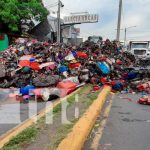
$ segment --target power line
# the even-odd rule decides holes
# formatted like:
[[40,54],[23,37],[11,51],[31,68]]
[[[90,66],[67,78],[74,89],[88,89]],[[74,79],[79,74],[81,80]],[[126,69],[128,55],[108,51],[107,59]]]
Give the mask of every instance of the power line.
[[143,35],[137,36],[139,35],[135,36],[131,36],[131,37],[129,35],[129,38],[134,38],[146,37],[150,37],[150,33],[149,35]]
[[127,31],[131,33],[138,32],[142,33],[143,32],[150,32],[150,30],[148,31]]

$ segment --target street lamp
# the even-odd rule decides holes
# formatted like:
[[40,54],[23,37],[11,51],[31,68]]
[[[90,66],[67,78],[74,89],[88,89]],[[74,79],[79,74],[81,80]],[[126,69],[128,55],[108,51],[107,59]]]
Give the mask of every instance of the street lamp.
[[125,34],[124,41],[124,45],[126,45],[127,34],[127,30],[131,28],[138,27],[136,26],[129,26],[131,27],[126,27],[125,30]]

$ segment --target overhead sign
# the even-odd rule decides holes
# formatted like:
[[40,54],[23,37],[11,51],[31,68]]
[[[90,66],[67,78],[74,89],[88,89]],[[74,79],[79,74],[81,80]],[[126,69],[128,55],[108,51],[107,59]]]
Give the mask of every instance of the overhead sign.
[[85,15],[80,15],[68,16],[64,17],[64,24],[68,24],[79,23],[93,23],[98,22],[98,15],[96,14],[87,14]]

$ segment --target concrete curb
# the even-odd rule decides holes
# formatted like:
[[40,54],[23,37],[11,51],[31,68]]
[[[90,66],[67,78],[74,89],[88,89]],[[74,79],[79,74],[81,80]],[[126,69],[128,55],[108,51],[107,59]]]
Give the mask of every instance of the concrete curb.
[[[42,110],[36,115],[35,115],[32,117],[24,121],[24,122],[10,130],[1,136],[0,137],[0,149],[4,147],[5,144],[9,142],[12,138],[16,136],[27,128],[34,124],[35,122],[35,120],[37,120],[43,117],[48,113],[51,111],[51,107],[47,107],[49,108],[45,108]],[[81,88],[80,88],[69,95],[61,99],[54,102],[53,104],[53,108],[54,108],[63,101],[75,94],[79,91],[80,91]]]
[[87,110],[84,114],[74,126],[72,130],[67,136],[59,145],[57,149],[58,150],[81,150],[83,146],[83,145],[92,129],[94,125],[96,120],[99,115],[106,100],[107,95],[110,93],[111,89],[111,87],[107,86],[103,88],[103,89],[100,93],[98,97],[93,103]]

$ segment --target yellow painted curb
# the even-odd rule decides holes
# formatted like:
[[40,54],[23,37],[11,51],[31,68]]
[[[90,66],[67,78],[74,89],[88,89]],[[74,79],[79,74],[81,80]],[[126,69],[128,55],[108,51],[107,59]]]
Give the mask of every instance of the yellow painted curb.
[[[46,107],[48,108],[45,108],[42,110],[36,115],[35,115],[32,117],[24,121],[24,122],[10,130],[6,133],[1,136],[0,137],[0,149],[3,148],[4,145],[9,142],[12,138],[16,136],[27,128],[34,124],[36,122],[34,121],[43,117],[48,113],[51,111],[51,107]],[[79,89],[67,96],[59,100],[53,102],[53,108],[54,108],[63,101],[70,97],[78,92],[81,88],[79,88]]]
[[96,120],[100,113],[102,109],[103,105],[105,102],[107,96],[110,92],[111,91],[111,87],[107,86],[108,87],[104,87],[104,88],[100,93],[98,97],[88,109],[75,125],[72,130],[67,136],[59,145],[57,149],[58,150],[81,150],[83,146],[83,145],[92,129],[94,125]]

